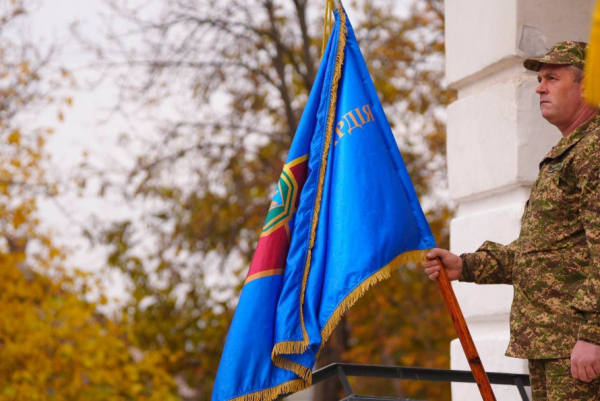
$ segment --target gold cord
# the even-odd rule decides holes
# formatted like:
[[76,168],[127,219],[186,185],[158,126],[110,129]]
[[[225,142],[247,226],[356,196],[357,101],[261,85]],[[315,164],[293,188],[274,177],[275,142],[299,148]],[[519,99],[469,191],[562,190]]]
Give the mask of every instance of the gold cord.
[[323,35],[322,46],[321,56],[322,58],[328,41],[328,40],[333,28],[333,21],[334,21],[332,17],[333,13],[333,0],[326,0],[325,12],[324,17]]

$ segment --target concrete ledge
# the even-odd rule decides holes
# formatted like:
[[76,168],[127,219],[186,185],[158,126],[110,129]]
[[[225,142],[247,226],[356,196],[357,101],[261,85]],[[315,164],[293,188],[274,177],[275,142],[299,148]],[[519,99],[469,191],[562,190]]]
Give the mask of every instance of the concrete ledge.
[[445,3],[446,23],[446,78],[448,85],[452,87],[461,80],[484,69],[489,66],[515,55],[515,49],[517,26],[517,0],[490,1],[472,0],[447,0]]

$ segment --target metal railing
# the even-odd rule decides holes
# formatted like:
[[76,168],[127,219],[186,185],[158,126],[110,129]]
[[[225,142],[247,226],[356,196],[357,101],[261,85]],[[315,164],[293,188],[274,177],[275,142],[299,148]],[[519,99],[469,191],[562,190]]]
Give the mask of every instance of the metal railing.
[[[347,378],[348,376],[359,377],[384,378],[411,380],[466,383],[476,383],[471,371],[435,369],[396,366],[364,365],[344,363],[334,363],[313,372],[312,385],[337,376],[340,381],[347,396],[342,400],[379,401],[409,401],[405,399],[359,395],[354,393]],[[491,384],[506,385],[515,385],[523,401],[530,401],[524,386],[530,386],[529,376],[525,374],[486,372]]]

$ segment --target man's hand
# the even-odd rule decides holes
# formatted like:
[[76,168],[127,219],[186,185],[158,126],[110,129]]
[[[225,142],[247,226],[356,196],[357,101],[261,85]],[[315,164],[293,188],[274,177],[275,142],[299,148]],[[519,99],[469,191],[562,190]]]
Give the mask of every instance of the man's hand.
[[588,383],[600,375],[600,346],[582,340],[578,340],[572,351],[571,358],[571,371],[574,378]]
[[435,281],[439,276],[440,267],[436,259],[438,256],[441,260],[446,268],[446,271],[450,280],[457,280],[460,276],[462,271],[463,265],[462,259],[458,256],[446,250],[438,248],[433,248],[425,255],[429,260],[421,264],[425,272],[429,277],[430,279]]

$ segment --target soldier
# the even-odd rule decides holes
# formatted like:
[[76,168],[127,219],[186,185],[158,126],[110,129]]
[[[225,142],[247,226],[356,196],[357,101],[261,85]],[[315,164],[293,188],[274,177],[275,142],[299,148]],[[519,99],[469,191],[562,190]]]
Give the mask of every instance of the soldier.
[[434,258],[441,257],[450,279],[483,284],[501,283],[514,285],[514,296],[510,318],[510,339],[506,356],[528,359],[534,400],[600,400],[600,329],[600,117],[597,109],[586,104],[582,98],[582,85],[587,45],[581,42],[566,41],[555,44],[544,57],[524,60],[525,68],[538,73],[540,108],[542,116],[561,131],[563,137],[541,162],[539,174],[525,207],[519,238],[507,246],[487,241],[475,252],[458,256],[438,248],[429,251],[423,266],[430,279],[437,280],[439,268]]

